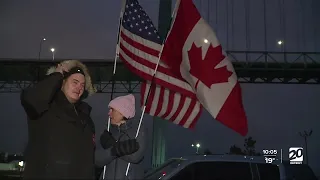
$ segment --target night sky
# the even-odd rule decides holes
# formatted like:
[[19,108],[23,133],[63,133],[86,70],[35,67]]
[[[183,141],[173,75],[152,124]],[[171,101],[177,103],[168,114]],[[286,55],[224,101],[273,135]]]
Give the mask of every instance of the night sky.
[[[14,0],[0,0],[0,58],[29,58],[38,59],[39,42],[44,36],[47,40],[43,45],[42,58],[51,58],[50,48],[54,46],[56,58],[103,59],[110,59],[114,58],[120,6],[120,0],[90,1],[70,0],[66,1],[60,0],[51,1],[35,0],[22,1]],[[320,52],[320,27],[318,21],[320,17],[320,11],[316,12],[315,9],[319,9],[320,2],[315,0],[305,0],[300,5],[300,0],[284,0],[285,7],[281,12],[279,6],[279,0],[268,0],[266,7],[267,30],[266,43],[264,34],[263,1],[257,0],[247,4],[242,0],[210,0],[212,1],[203,0],[195,2],[203,16],[207,20],[217,33],[218,38],[223,46],[227,50],[293,51]],[[314,132],[308,142],[309,154],[309,163],[316,173],[320,176],[320,169],[319,158],[320,146],[316,138],[320,138],[319,127],[320,85],[246,84],[241,84],[243,91],[243,100],[249,123],[249,135],[257,140],[257,150],[268,149],[284,149],[284,158],[288,158],[288,148],[294,146],[303,146],[303,139],[298,135],[299,131],[307,130],[312,128]],[[167,157],[175,157],[194,153],[195,149],[191,147],[192,143],[199,142],[203,148],[208,148],[215,153],[224,153],[229,151],[229,147],[234,144],[242,146],[244,138],[215,121],[208,113],[204,111],[194,131],[187,130],[169,123],[166,134],[167,148]],[[10,94],[0,94],[0,109],[2,113],[0,124],[0,151],[21,152],[27,141],[26,116],[19,102],[19,94],[12,93]],[[97,133],[100,134],[105,127],[108,112],[107,105],[110,99],[110,94],[97,94],[87,100],[93,108],[92,116],[95,122]],[[141,4],[157,26],[159,0],[140,0]],[[144,123],[148,124],[151,143],[152,119],[148,114],[144,119]],[[145,161],[146,167],[150,166],[151,144]],[[136,97],[138,110],[140,97],[137,93]],[[276,43],[280,40],[285,41],[282,47]],[[250,11],[246,18],[245,13],[246,9]],[[137,111],[137,119],[142,112]],[[284,14],[284,21],[279,21]],[[319,61],[320,57],[312,56]],[[283,61],[277,57],[277,61]],[[251,57],[253,62],[255,57]]]

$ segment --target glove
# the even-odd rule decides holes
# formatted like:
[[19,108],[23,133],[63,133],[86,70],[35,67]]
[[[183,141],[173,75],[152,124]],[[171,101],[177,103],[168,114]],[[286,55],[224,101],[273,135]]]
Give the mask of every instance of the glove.
[[107,149],[113,146],[116,142],[115,138],[113,137],[111,133],[106,130],[104,130],[104,131],[100,137],[100,142],[101,146],[105,149]]
[[122,156],[131,154],[139,150],[139,144],[136,139],[128,139],[130,140],[121,141],[115,144],[111,150],[111,154],[114,156],[122,157],[120,156]]

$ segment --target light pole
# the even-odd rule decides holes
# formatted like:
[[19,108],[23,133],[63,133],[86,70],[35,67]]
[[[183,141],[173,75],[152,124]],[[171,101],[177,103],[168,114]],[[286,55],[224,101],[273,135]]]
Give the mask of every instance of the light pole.
[[54,54],[55,50],[56,49],[52,48],[50,50],[52,53],[52,59],[54,62]]
[[39,61],[41,57],[42,45],[45,40],[46,42],[46,38],[42,38],[40,42],[40,45],[38,55],[38,59]]
[[280,40],[276,43],[280,46],[282,52],[284,52],[284,41]]
[[281,50],[281,51],[283,54],[284,61],[287,62],[286,56],[285,47],[284,41],[280,40],[276,43],[280,46]]
[[312,130],[306,131],[306,130],[302,133],[303,132],[299,132],[299,135],[304,138],[306,151],[306,164],[308,164],[308,151],[307,142],[307,138],[311,136],[313,131]]
[[200,144],[198,143],[195,145],[193,144],[190,146],[195,147],[196,147],[196,154],[200,154],[199,153]]
[[[40,42],[40,45],[38,55],[38,61],[40,61],[41,57],[42,45],[44,41],[45,43],[46,39],[47,38],[42,38]],[[40,77],[40,71],[38,67],[37,72],[37,81],[39,81]]]

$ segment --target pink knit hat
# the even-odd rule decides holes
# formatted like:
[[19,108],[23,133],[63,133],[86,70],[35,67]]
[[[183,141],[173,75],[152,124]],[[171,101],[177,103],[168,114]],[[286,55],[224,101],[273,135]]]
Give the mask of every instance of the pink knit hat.
[[131,94],[124,96],[120,96],[114,99],[110,102],[108,106],[109,108],[113,108],[120,112],[122,115],[128,119],[134,117],[135,115],[135,97]]

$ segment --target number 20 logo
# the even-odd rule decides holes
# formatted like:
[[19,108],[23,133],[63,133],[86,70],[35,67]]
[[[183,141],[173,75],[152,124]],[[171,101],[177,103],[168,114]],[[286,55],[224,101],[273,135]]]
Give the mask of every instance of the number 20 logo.
[[292,161],[303,161],[303,148],[301,147],[292,147],[290,148],[289,149],[289,160]]

